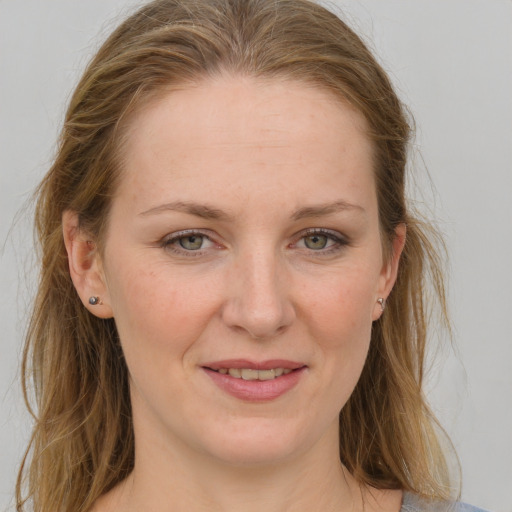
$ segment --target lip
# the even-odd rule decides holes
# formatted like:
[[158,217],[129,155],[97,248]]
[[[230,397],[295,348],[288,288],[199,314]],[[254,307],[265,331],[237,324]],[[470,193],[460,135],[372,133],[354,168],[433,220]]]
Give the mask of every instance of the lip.
[[[216,361],[203,365],[202,369],[219,389],[228,394],[238,399],[249,402],[265,402],[277,399],[295,387],[304,375],[307,366],[302,363],[286,360],[270,360],[257,362],[248,360],[238,359],[232,360]],[[271,380],[262,381],[256,380],[245,380],[233,377],[228,374],[222,374],[215,371],[222,368],[244,368],[260,370],[266,370],[274,368],[281,368],[293,370],[289,373]]]
[[222,368],[238,368],[240,369],[245,368],[259,370],[268,370],[274,368],[281,368],[295,370],[306,366],[304,363],[287,360],[279,359],[260,361],[254,361],[246,359],[231,359],[219,361],[211,362],[201,365],[205,368],[208,368],[216,371]]

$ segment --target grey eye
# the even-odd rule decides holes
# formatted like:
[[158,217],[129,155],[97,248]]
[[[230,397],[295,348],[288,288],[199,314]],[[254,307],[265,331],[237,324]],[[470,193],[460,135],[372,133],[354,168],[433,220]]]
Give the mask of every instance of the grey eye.
[[304,242],[305,246],[309,249],[315,250],[319,250],[323,249],[327,246],[329,238],[325,235],[318,234],[315,234],[304,237]]
[[193,251],[198,250],[202,248],[205,237],[200,235],[188,235],[190,236],[181,237],[179,240],[179,244],[183,249]]

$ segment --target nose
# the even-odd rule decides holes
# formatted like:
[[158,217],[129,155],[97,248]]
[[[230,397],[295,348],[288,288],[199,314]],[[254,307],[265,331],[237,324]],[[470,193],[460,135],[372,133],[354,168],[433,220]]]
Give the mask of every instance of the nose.
[[294,306],[290,296],[291,292],[285,270],[276,255],[262,252],[253,252],[249,255],[241,256],[234,262],[229,274],[229,294],[223,306],[222,315],[224,323],[233,329],[246,333],[254,339],[265,339],[272,338],[285,331],[294,321],[296,314]]

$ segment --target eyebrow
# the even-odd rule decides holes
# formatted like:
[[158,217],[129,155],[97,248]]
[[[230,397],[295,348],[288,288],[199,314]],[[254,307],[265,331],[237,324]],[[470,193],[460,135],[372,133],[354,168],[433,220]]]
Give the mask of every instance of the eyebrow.
[[[174,211],[181,212],[199,217],[204,219],[213,220],[231,221],[235,219],[235,216],[217,208],[204,204],[180,201],[176,201],[154,207],[140,213],[139,216],[146,216],[159,214],[170,211]],[[300,208],[293,213],[291,217],[294,221],[300,220],[306,218],[311,218],[320,217],[349,210],[354,210],[366,213],[363,207],[342,200],[331,203],[309,206]]]
[[343,200],[342,200],[331,203],[309,206],[298,209],[292,216],[292,219],[296,221],[306,218],[320,217],[349,210],[349,211],[353,210],[358,211],[364,214],[366,213],[365,209],[361,206],[349,203]]
[[143,216],[155,215],[169,211],[176,211],[185,213],[206,219],[215,220],[221,220],[226,221],[234,219],[235,217],[219,209],[207,205],[191,202],[177,201],[174,202],[163,204],[142,212],[138,215]]

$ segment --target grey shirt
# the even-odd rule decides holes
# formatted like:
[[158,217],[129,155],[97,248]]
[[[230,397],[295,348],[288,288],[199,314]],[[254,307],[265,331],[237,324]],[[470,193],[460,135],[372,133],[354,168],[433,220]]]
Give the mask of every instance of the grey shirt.
[[428,502],[411,493],[404,492],[402,507],[401,507],[400,512],[485,512],[484,510],[470,505],[459,502],[442,502],[438,501],[434,502]]

